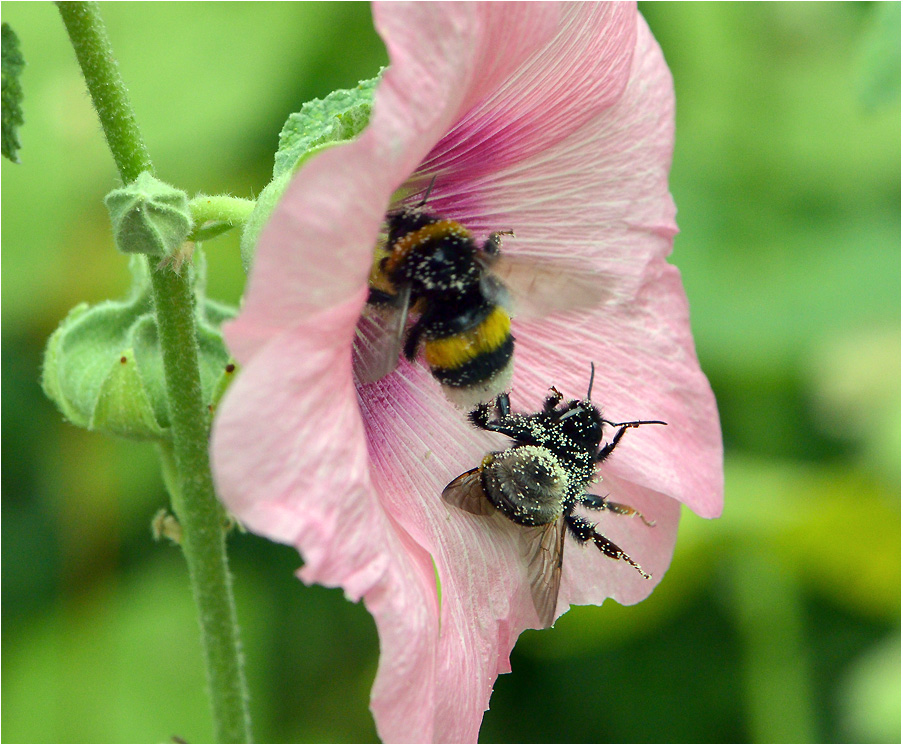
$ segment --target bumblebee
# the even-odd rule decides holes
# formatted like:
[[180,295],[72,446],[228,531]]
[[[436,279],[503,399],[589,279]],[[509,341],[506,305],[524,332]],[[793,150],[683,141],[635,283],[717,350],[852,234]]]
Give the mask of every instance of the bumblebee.
[[[524,528],[521,534],[533,601],[542,627],[549,627],[554,620],[560,583],[565,534],[569,533],[582,546],[591,540],[605,556],[626,562],[646,578],[650,577],[627,553],[596,530],[596,525],[574,511],[577,506],[639,518],[648,526],[655,525],[635,509],[586,492],[588,485],[595,480],[596,466],[610,456],[628,429],[650,424],[667,424],[660,421],[637,421],[617,423],[605,419],[591,400],[594,370],[592,365],[587,398],[562,404],[563,395],[553,387],[540,412],[529,414],[511,413],[508,393],[498,395],[495,405],[498,416],[491,420],[490,405],[483,403],[470,413],[470,420],[478,428],[508,436],[514,443],[506,450],[488,453],[478,467],[462,474],[447,485],[442,494],[443,501],[470,513],[485,516],[500,516]],[[617,429],[611,441],[602,447],[603,424]]]
[[[422,346],[425,361],[450,400],[465,409],[492,399],[507,388],[512,376],[514,344],[510,311],[515,303],[518,314],[537,316],[555,311],[593,306],[604,298],[604,283],[597,274],[581,270],[567,270],[551,263],[501,255],[501,235],[513,235],[513,231],[493,232],[481,246],[461,223],[422,210],[433,184],[420,204],[387,215],[388,237],[374,264],[365,316],[369,323],[358,330],[359,380],[365,384],[382,378],[396,367],[401,353],[412,362]],[[420,316],[408,327],[408,317],[415,314]]]

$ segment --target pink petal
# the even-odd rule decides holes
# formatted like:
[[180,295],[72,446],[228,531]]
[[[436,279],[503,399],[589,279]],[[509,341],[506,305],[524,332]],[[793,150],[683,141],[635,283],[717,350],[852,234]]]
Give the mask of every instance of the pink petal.
[[[564,3],[560,7],[559,33],[549,44],[538,50],[500,87],[498,79],[488,77],[476,82],[454,119],[454,126],[431,151],[421,168],[430,172],[445,169],[472,178],[484,174],[492,174],[544,151],[550,144],[558,142],[617,100],[627,82],[636,33],[636,9],[633,3]],[[530,14],[534,10],[519,3],[493,7],[495,18],[485,20],[490,33],[503,40],[512,34],[512,24],[518,25],[518,14]],[[491,64],[505,58],[506,50],[490,46]]]
[[[351,378],[349,330],[356,319],[360,301],[356,300],[322,315],[263,346],[240,374],[219,408],[212,445],[213,465],[221,498],[249,529],[279,541],[293,544],[303,551],[306,564],[299,574],[305,582],[343,587],[350,600],[363,599],[378,625],[382,655],[372,697],[374,709],[384,715],[378,723],[385,740],[424,741],[432,739],[435,703],[435,671],[439,631],[438,608],[433,567],[429,555],[401,529],[379,503],[370,484],[363,427]],[[335,333],[345,328],[346,343],[337,345]]]
[[[617,291],[628,295],[635,291],[651,258],[668,256],[677,227],[667,181],[673,147],[673,93],[671,77],[660,51],[642,17],[636,16],[637,31],[630,80],[620,99],[595,114],[584,125],[538,154],[491,175],[473,175],[470,170],[458,174],[454,190],[445,189],[440,180],[430,197],[431,209],[462,221],[479,236],[496,230],[513,229],[516,237],[505,240],[504,252],[541,256],[592,268],[627,285]],[[447,168],[445,160],[436,160],[435,168]],[[493,140],[492,147],[504,147]]]
[[719,516],[723,499],[722,452],[720,428],[714,397],[696,358],[685,294],[677,270],[666,263],[676,228],[667,179],[673,145],[673,94],[671,78],[658,47],[642,18],[637,15],[637,42],[629,82],[620,99],[562,141],[549,146],[546,151],[490,178],[472,177],[468,169],[461,199],[456,195],[430,197],[438,212],[450,212],[478,232],[514,228],[516,236],[505,241],[506,253],[531,254],[598,270],[614,296],[601,313],[561,315],[531,323],[514,320],[517,343],[514,391],[533,398],[529,408],[538,406],[546,388],[553,385],[575,397],[584,395],[590,360],[597,364],[596,398],[613,419],[664,419],[670,425],[655,432],[629,433],[612,462],[630,464],[630,477],[656,491],[678,499],[705,517]]
[[[283,332],[327,306],[344,302],[366,284],[379,231],[391,198],[450,124],[466,88],[461,82],[483,79],[484,65],[489,65],[495,82],[504,78],[554,33],[559,10],[555,4],[543,4],[531,10],[517,4],[512,13],[491,4],[473,3],[401,3],[373,6],[378,28],[384,35],[392,63],[375,95],[371,123],[359,139],[333,148],[306,162],[289,186],[261,236],[240,317],[224,328],[231,351],[243,363],[272,335]],[[509,40],[502,48],[496,43],[499,37]]]
[[[668,426],[645,426],[628,432],[601,471],[610,472],[684,503],[701,516],[711,518],[720,515],[723,498],[722,445],[716,402],[707,381],[698,364],[690,331],[687,304],[677,269],[662,261],[658,265],[659,275],[650,275],[631,305],[613,306],[598,314],[569,314],[539,322],[513,323],[518,345],[512,397],[515,405],[534,410],[541,403],[539,393],[553,384],[569,398],[585,397],[591,361],[597,367],[592,397],[607,419],[618,422],[640,419],[664,420]],[[520,405],[523,396],[533,399]]]
[[[394,516],[416,542],[430,552],[440,577],[442,590],[441,627],[436,674],[437,706],[433,739],[439,742],[475,742],[496,674],[509,670],[508,656],[525,619],[536,620],[515,542],[517,527],[511,524],[506,534],[494,530],[485,520],[446,505],[439,497],[444,486],[460,472],[475,465],[495,440],[489,434],[476,432],[437,391],[435,382],[421,365],[404,364],[399,376],[387,378],[362,389],[361,406],[369,437],[374,481],[387,512]],[[374,706],[374,713],[379,721],[382,712]]]

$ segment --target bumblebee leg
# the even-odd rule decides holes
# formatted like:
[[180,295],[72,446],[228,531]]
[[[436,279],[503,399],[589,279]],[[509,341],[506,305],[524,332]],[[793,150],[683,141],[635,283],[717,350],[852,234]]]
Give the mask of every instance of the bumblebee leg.
[[494,430],[495,426],[502,425],[502,421],[510,416],[510,399],[507,393],[498,394],[496,401],[496,408],[501,416],[494,422],[490,420],[490,405],[485,402],[479,404],[474,410],[470,412],[469,417],[472,423],[483,429]]
[[641,425],[652,424],[667,425],[667,423],[663,421],[635,421],[616,423],[602,418],[601,421],[606,424],[612,427],[627,427],[634,428]]
[[479,428],[487,430],[491,429],[489,416],[490,408],[486,402],[480,404],[473,410],[469,413],[468,418],[472,424]]
[[566,512],[564,516],[566,525],[571,534],[583,545],[590,539],[603,554],[613,559],[622,560],[626,562],[640,573],[644,578],[649,579],[650,576],[619,547],[595,530],[595,525],[591,523],[582,517],[571,512]]
[[496,256],[500,253],[501,245],[501,236],[506,235],[514,236],[514,232],[510,230],[505,231],[501,231],[490,234],[483,246],[482,249],[488,256]]
[[488,404],[483,403],[469,413],[468,417],[472,424],[481,429],[506,435],[516,441],[518,445],[540,445],[536,440],[534,434],[524,421],[523,416],[506,414],[494,421],[489,419],[490,408]]
[[596,457],[596,462],[602,462],[609,456],[616,447],[628,428],[626,424],[620,428],[610,442],[600,450]]
[[388,293],[388,292],[371,287],[368,294],[367,303],[372,304],[387,304],[394,305],[398,296]]
[[488,420],[488,416],[484,414],[482,408],[477,408],[470,413],[469,418],[472,423],[481,429],[506,435],[516,441],[518,445],[538,445],[530,430],[524,426],[516,422],[510,422],[506,423],[497,421],[493,422]]
[[605,497],[588,494],[578,501],[584,506],[590,509],[597,510],[606,510],[621,515],[639,517],[646,525],[651,527],[655,525],[655,521],[650,521],[645,518],[642,513],[631,507],[623,504],[612,502]]
[[546,412],[553,412],[557,407],[563,398],[563,394],[554,386],[549,388],[552,393],[544,400],[543,409]]
[[601,462],[605,460],[615,448],[622,437],[628,428],[635,428],[641,425],[650,424],[657,424],[666,425],[667,423],[660,421],[637,421],[622,423],[614,423],[602,418],[602,422],[611,426],[619,428],[611,442],[601,449],[597,455],[596,461]]
[[419,348],[420,342],[424,327],[423,322],[423,316],[410,328],[403,349],[406,360],[413,361]]

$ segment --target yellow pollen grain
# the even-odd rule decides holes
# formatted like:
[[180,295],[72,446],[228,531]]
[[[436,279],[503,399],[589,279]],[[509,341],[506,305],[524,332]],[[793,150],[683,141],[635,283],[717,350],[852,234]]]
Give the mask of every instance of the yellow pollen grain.
[[427,363],[433,368],[452,370],[462,366],[482,353],[491,352],[502,346],[510,332],[510,318],[504,309],[498,306],[477,327],[454,336],[435,340],[427,340],[424,346],[424,353]]
[[440,239],[450,235],[455,235],[464,239],[470,238],[470,233],[460,224],[451,220],[439,220],[407,234],[400,238],[392,247],[391,257],[386,270],[390,273],[402,263],[412,249],[434,239]]

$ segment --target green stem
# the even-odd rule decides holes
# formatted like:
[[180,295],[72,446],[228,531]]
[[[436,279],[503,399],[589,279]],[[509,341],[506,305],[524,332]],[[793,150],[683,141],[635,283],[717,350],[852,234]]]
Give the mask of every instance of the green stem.
[[142,138],[106,32],[97,4],[93,2],[57,2],[58,6],[114,159],[124,183],[130,183],[143,171],[154,172],[149,154]]
[[[224,515],[214,493],[208,454],[209,418],[201,393],[193,293],[187,279],[168,271],[155,271],[151,263],[150,268],[173,436],[172,445],[161,448],[164,472],[170,485],[174,509],[184,532],[182,546],[199,615],[201,639],[210,690],[215,742],[250,742],[250,722],[234,602],[225,549]],[[96,2],[58,2],[58,6],[115,161],[124,182],[130,183],[143,171],[153,172],[153,166],[137,124]]]
[[254,209],[256,201],[224,195],[208,195],[200,194],[191,200],[189,204],[195,228],[188,240],[199,241],[208,240],[234,227],[243,225]]
[[811,743],[820,741],[814,703],[816,698],[806,646],[804,614],[799,583],[789,568],[784,566],[763,547],[744,547],[737,548],[731,563],[731,575],[735,616],[741,636],[744,654],[741,667],[741,682],[745,689],[749,733],[753,743]]

